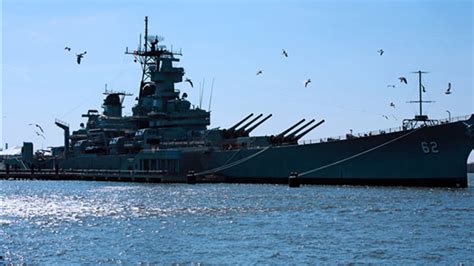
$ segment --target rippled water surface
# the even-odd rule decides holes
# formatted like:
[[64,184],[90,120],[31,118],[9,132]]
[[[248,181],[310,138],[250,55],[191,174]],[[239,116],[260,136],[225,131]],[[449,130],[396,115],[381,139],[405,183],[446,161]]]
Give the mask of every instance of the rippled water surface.
[[[146,184],[99,182],[48,181],[0,181],[0,262],[53,263],[242,263],[292,264],[299,263],[379,263],[384,262],[433,264],[474,264],[474,186],[467,189],[452,189],[315,186],[306,186],[291,189],[282,185],[202,184],[195,185],[175,184]],[[474,184],[474,176],[470,175],[470,184]]]

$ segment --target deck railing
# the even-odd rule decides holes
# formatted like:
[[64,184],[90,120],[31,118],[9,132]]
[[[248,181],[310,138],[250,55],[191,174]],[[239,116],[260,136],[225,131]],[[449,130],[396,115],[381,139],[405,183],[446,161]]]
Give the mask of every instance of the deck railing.
[[[401,126],[399,127],[394,127],[386,129],[376,130],[360,133],[348,133],[344,135],[341,135],[333,137],[329,137],[317,139],[309,139],[300,141],[299,144],[304,144],[302,145],[334,141],[345,140],[353,138],[359,138],[380,135],[388,133],[392,133],[407,130]],[[472,116],[470,115],[466,115],[464,116],[459,116],[446,119],[432,120],[430,124],[426,126],[434,126],[442,124],[451,123],[467,120]]]

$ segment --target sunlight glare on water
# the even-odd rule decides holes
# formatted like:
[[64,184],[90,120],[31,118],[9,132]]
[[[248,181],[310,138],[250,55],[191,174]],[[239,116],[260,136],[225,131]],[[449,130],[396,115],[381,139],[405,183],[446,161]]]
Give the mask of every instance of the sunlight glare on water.
[[[431,264],[474,263],[474,189],[404,188],[333,186],[304,186],[294,189],[279,185],[200,184],[196,185],[174,184],[150,184],[55,181],[0,181],[0,256],[8,263],[230,263],[374,263],[386,262]],[[474,176],[470,176],[470,184],[474,183]]]

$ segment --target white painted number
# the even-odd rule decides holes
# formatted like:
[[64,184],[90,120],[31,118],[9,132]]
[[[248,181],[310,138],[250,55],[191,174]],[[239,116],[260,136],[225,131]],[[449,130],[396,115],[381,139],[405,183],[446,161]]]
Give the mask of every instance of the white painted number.
[[429,142],[421,142],[421,146],[422,150],[425,154],[434,153],[439,153],[438,145],[437,142],[433,141]]
[[439,153],[438,146],[437,142],[433,141],[431,143],[430,141],[431,148],[431,152],[434,153]]
[[428,143],[426,142],[421,142],[422,151],[427,154],[430,153],[430,148],[429,150]]

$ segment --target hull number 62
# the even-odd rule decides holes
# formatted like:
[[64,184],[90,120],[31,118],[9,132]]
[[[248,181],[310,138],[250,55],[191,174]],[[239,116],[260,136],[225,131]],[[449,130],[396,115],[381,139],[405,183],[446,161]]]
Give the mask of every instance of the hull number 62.
[[425,154],[434,153],[439,153],[438,145],[437,142],[433,141],[429,142],[421,142],[421,146],[422,150]]

